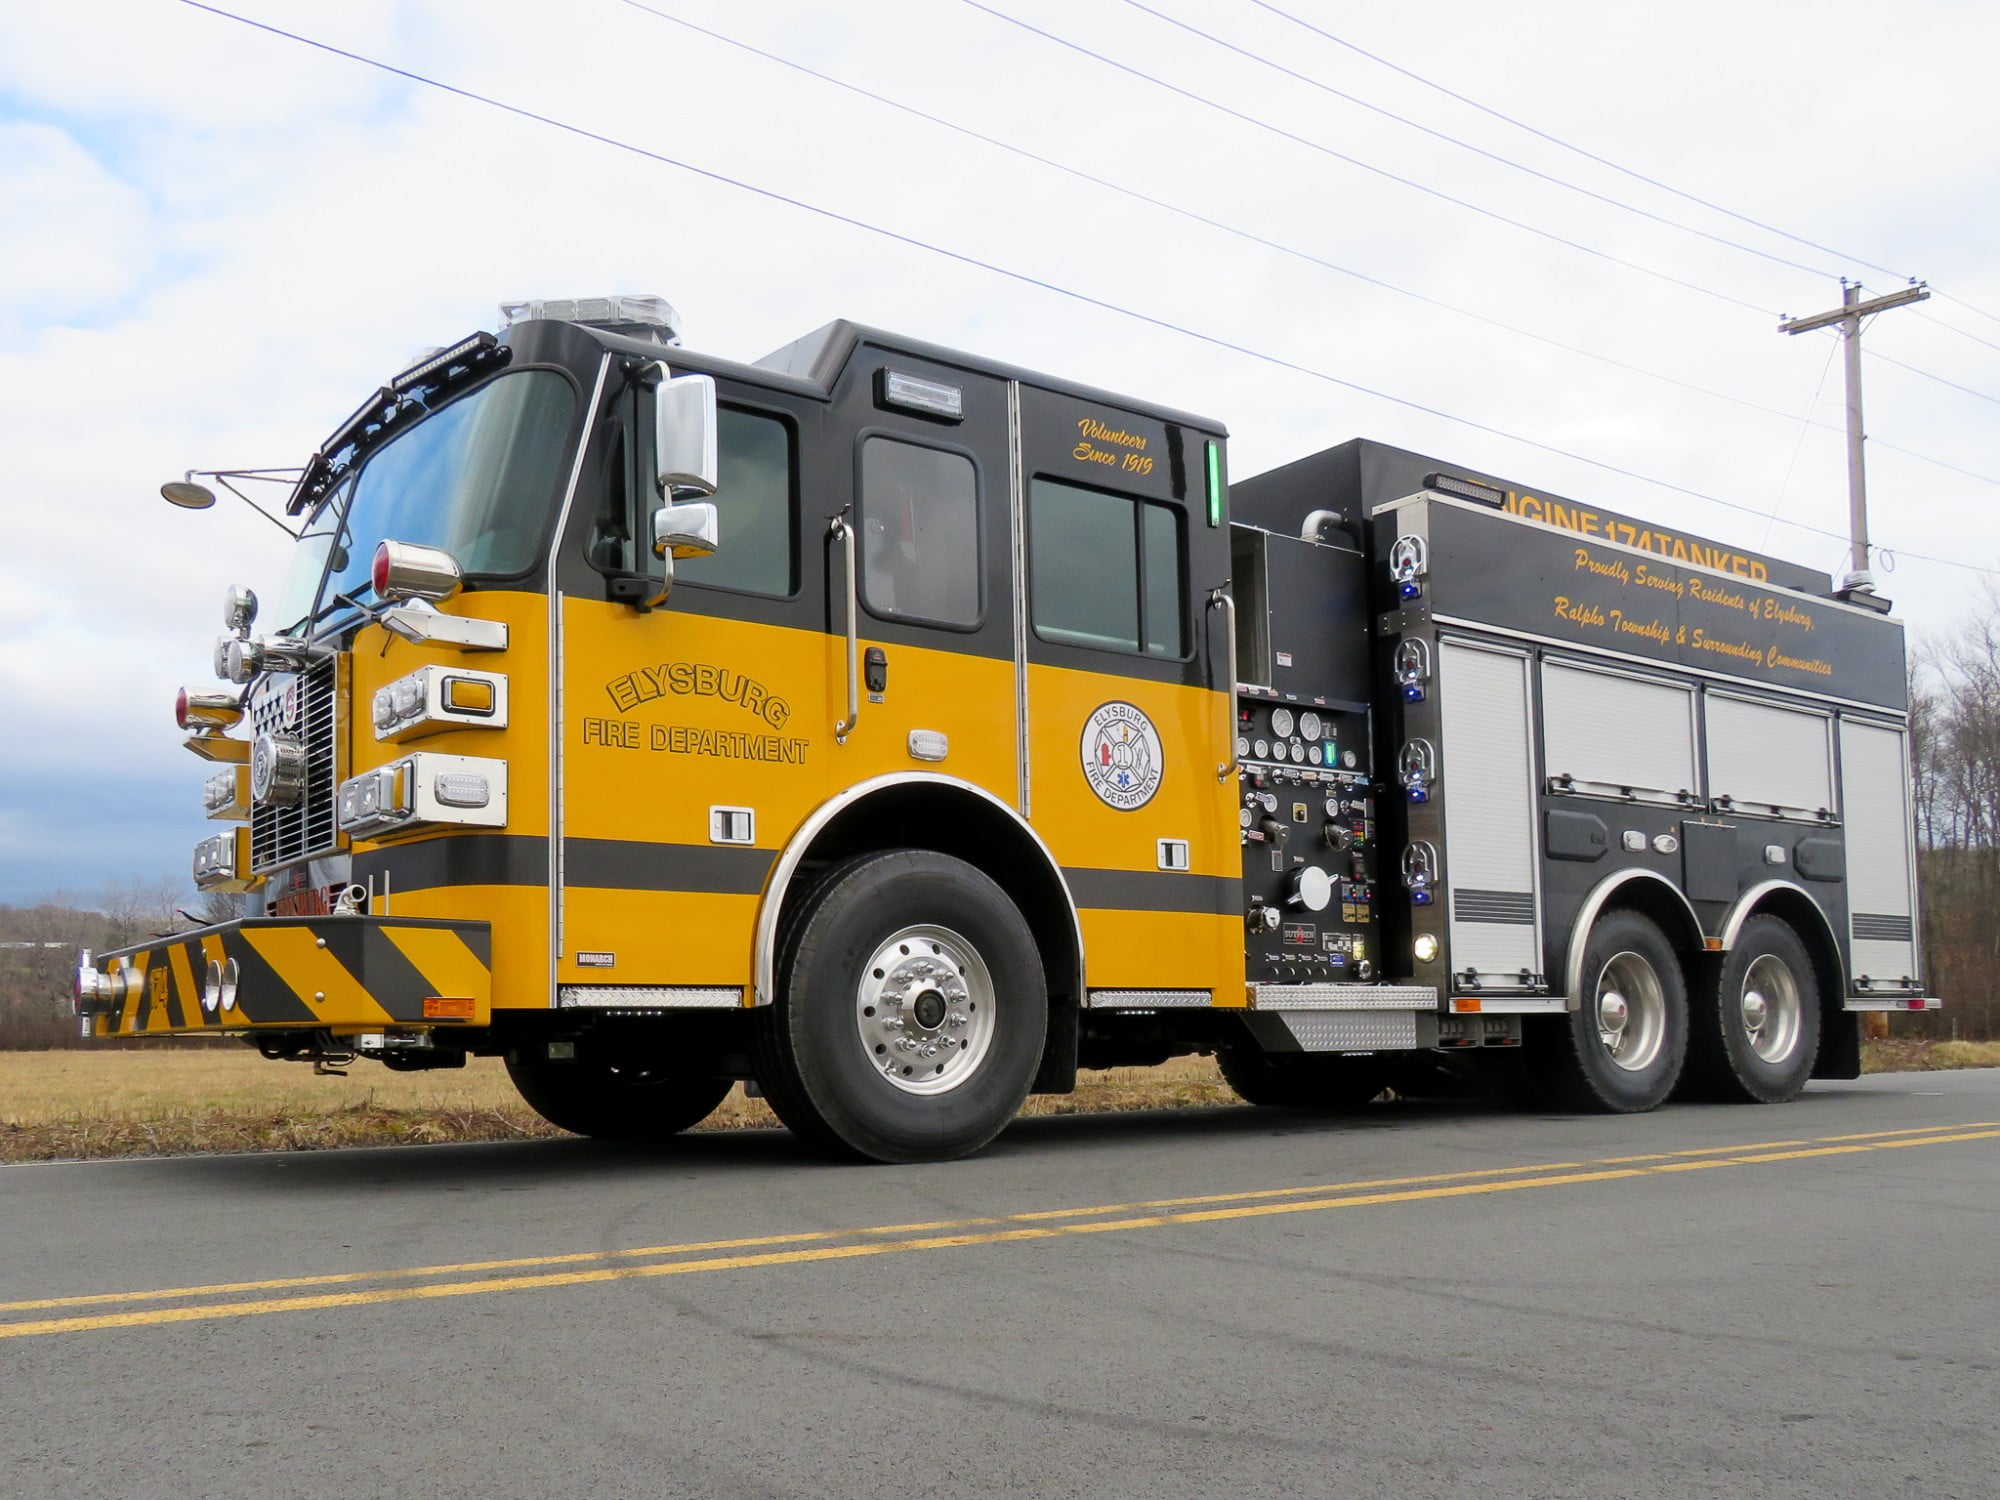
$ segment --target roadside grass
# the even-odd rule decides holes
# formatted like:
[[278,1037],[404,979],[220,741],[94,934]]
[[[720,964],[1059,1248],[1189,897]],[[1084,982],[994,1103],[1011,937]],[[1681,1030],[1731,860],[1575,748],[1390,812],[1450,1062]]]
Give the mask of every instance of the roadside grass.
[[[519,1100],[499,1059],[473,1058],[464,1069],[397,1074],[378,1064],[357,1062],[345,1077],[314,1075],[306,1065],[271,1062],[246,1049],[0,1052],[0,1162],[533,1139],[562,1136]],[[1075,1096],[1031,1096],[1025,1114],[1055,1114],[1236,1104],[1210,1058],[1186,1058],[1158,1067],[1084,1072]],[[698,1130],[776,1127],[778,1121],[761,1099],[748,1099],[739,1085]]]
[[[0,1162],[531,1139],[562,1135],[519,1101],[498,1059],[473,1059],[465,1069],[405,1074],[358,1062],[346,1077],[316,1077],[304,1065],[269,1062],[247,1049],[0,1052]],[[1235,1105],[1238,1101],[1209,1058],[1182,1058],[1157,1067],[1084,1072],[1074,1095],[1030,1097],[1025,1113],[1042,1115]],[[1869,1072],[2000,1066],[2000,1043],[1893,1041],[1866,1042],[1863,1067]],[[699,1130],[776,1126],[767,1106],[737,1088]]]

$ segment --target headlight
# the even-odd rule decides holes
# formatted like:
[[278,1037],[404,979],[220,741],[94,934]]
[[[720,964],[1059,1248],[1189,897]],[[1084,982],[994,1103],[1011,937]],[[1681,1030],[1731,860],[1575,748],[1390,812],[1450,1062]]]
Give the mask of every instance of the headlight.
[[405,741],[453,727],[505,727],[508,715],[507,677],[503,674],[454,667],[426,666],[377,690],[371,699],[371,716],[377,741]]
[[348,779],[339,787],[337,814],[340,830],[356,838],[378,838],[426,825],[502,827],[506,823],[507,766],[504,760],[425,753],[418,753]]

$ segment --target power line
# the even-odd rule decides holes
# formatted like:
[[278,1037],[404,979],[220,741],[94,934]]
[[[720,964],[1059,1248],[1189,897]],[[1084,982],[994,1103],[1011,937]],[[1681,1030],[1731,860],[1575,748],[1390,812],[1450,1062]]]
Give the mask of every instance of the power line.
[[2000,406],[2000,399],[1988,394],[1950,380],[1868,348],[1865,352],[1867,358],[1879,362],[1888,364],[1973,397]]
[[1814,426],[1819,425],[1813,421],[1812,413],[1816,410],[1835,355],[1840,350],[1837,342],[1829,341],[1830,347],[1803,422],[1776,501],[1771,508],[1759,545],[1759,551],[1768,543],[1771,527],[1777,520],[1788,493],[1792,476],[1806,440]]
[[1527,123],[1407,68],[1279,7],[1268,0],[1248,0],[1260,8],[1440,94],[1613,171],[1744,224],[1857,265],[1907,281],[1901,273],[1746,215],[1623,165]]
[[1199,28],[1139,0],[1121,0],[1126,5],[1200,39],[1379,116],[1493,162],[1647,220],[1787,268],[1830,279],[1837,274],[1729,238],[1646,209],[1528,165],[1389,110]]
[[1959,307],[1991,322],[2000,324],[2000,317],[1951,294],[1939,291],[1933,286],[1934,294],[1941,300],[1950,302]]
[[[179,0],[188,7],[527,120],[912,248],[1278,368],[1627,478],[1733,510],[1763,517],[1758,509],[1596,459],[1379,390],[1303,364],[1143,312],[882,226],[512,103],[197,0]],[[1898,549],[1901,555],[1980,573],[2000,572],[1958,560]],[[1843,534],[1804,523],[1786,522],[1787,526],[1843,541]]]
[[1710,287],[1616,255],[1484,207],[1370,163],[1175,84],[996,9],[980,0],[961,0],[971,8],[1173,94],[1331,158],[1449,204],[1579,252],[1761,315],[1774,316],[1769,310]]
[[729,46],[957,134],[1228,235],[1524,339],[1716,400],[1792,421],[1793,412],[1711,388],[1552,337],[1412,289],[1161,198],[916,107],[660,9],[641,0],[617,0],[621,4],[659,20]]
[[[1393,61],[1286,10],[1268,0],[1249,0],[1249,3],[1433,91],[1524,132],[1627,177],[1751,227],[1905,282],[1913,279],[1903,273],[1847,251],[1837,249],[1747,215],[1629,167],[1541,129]],[[1934,295],[1982,318],[2000,325],[2000,316],[1932,287]]]
[[[966,138],[1231,236],[1535,343],[1709,398],[1791,422],[1796,418],[1791,411],[1722,391],[1549,336],[1428,295],[1215,218],[922,109],[656,7],[641,0],[617,0],[628,8]],[[1896,448],[1897,453],[2000,487],[2000,480],[1992,480],[1913,450]],[[1841,431],[1837,425],[1815,420],[1807,413],[1806,425],[1830,431]]]
[[1915,316],[1922,320],[1996,352],[2000,352],[2000,344],[1987,339],[1944,321],[1930,314],[1919,313]]

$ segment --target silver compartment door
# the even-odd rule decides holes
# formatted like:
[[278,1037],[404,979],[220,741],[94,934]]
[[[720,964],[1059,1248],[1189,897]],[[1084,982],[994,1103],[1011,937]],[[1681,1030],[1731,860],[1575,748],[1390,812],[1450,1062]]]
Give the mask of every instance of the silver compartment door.
[[1441,720],[1439,780],[1442,787],[1450,967],[1455,978],[1473,972],[1482,988],[1523,988],[1522,974],[1541,976],[1541,937],[1528,655],[1524,653],[1446,640],[1440,643],[1437,675]]
[[1897,728],[1843,719],[1840,736],[1852,975],[1893,989],[1916,981],[1917,965],[1909,789],[1904,732]]

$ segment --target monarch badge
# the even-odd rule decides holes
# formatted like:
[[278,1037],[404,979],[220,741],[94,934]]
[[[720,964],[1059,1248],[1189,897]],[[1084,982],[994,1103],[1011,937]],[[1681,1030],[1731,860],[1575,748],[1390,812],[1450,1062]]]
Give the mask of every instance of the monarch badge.
[[1079,749],[1084,776],[1095,794],[1108,805],[1119,811],[1135,811],[1151,800],[1159,786],[1163,772],[1163,752],[1160,737],[1148,717],[1136,706],[1118,700],[1096,708],[1085,723]]

